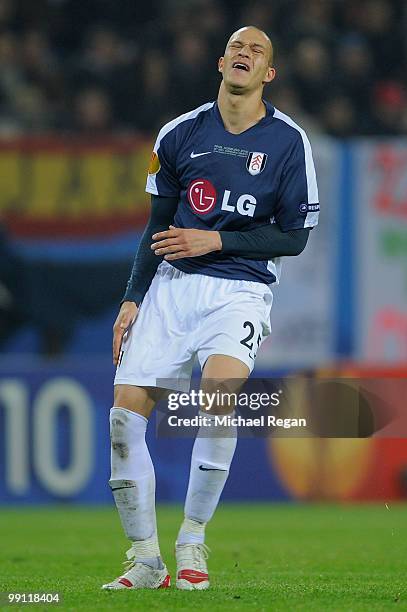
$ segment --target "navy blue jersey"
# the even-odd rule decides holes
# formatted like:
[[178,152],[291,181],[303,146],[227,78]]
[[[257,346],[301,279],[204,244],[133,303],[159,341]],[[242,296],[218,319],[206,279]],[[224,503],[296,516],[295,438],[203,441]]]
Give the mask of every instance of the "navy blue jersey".
[[[266,102],[266,116],[256,124],[239,135],[226,131],[216,102],[210,102],[171,121],[162,128],[157,137],[147,179],[146,191],[152,194],[180,198],[174,221],[176,227],[210,230],[246,231],[274,221],[284,231],[316,226],[318,220],[319,208],[318,191],[310,143],[304,131],[288,117]],[[187,273],[197,273],[224,278],[256,281],[268,284],[278,281],[281,267],[280,257],[266,262],[213,252],[203,256],[180,259],[170,264]]]

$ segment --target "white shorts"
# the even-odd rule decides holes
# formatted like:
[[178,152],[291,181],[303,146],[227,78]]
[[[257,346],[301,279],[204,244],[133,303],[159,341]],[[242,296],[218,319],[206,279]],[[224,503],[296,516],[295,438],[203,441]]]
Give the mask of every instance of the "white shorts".
[[182,391],[189,390],[193,365],[196,355],[202,369],[209,356],[217,354],[227,355],[242,360],[252,372],[258,347],[270,333],[270,313],[273,297],[270,287],[259,282],[218,278],[205,275],[185,273],[162,261],[140,307],[136,321],[124,338],[114,384],[123,384],[158,387]]

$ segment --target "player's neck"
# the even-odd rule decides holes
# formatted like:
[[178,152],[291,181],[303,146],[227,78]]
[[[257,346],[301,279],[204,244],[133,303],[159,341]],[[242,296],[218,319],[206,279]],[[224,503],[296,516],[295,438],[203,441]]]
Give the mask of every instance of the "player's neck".
[[266,112],[265,106],[261,98],[258,91],[245,95],[239,95],[233,94],[227,91],[223,82],[220,87],[218,98],[218,107],[226,130],[234,134],[240,134],[257,123],[265,116]]

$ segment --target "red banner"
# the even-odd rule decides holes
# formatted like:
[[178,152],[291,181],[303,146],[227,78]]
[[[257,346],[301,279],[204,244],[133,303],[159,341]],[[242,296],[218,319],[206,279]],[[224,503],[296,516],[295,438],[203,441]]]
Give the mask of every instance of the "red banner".
[[76,138],[54,138],[36,137],[22,139],[0,140],[0,171],[2,178],[2,189],[0,193],[0,215],[12,234],[19,236],[38,237],[108,235],[129,230],[144,224],[148,208],[148,197],[144,190],[151,142],[133,137],[118,137],[107,139],[84,140]]

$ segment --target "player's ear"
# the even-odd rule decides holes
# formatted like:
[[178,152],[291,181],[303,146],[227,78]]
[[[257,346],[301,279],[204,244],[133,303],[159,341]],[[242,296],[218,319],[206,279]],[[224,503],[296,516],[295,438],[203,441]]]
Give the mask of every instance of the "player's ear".
[[276,70],[272,67],[269,66],[267,69],[266,75],[264,79],[263,78],[263,83],[268,83],[275,79],[276,74]]
[[224,64],[224,58],[223,56],[219,58],[218,63],[218,70],[221,74],[222,73]]

